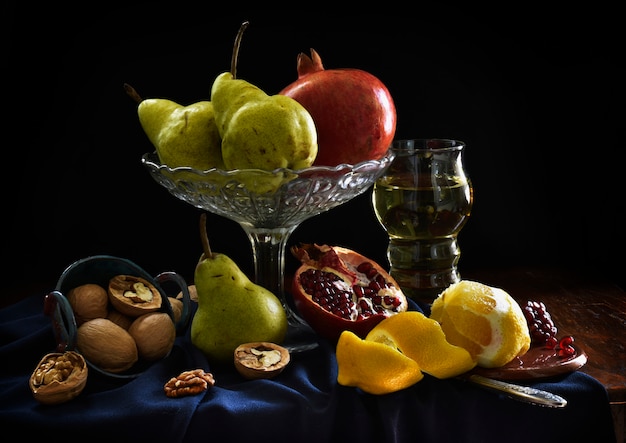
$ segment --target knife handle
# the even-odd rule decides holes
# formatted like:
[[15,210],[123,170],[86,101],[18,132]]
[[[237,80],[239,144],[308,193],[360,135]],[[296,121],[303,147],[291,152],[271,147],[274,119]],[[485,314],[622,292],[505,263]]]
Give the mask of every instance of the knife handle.
[[552,393],[534,388],[510,383],[481,376],[476,374],[473,374],[467,377],[467,380],[487,388],[501,392],[514,399],[542,406],[556,408],[561,408],[567,406],[567,401],[562,397]]

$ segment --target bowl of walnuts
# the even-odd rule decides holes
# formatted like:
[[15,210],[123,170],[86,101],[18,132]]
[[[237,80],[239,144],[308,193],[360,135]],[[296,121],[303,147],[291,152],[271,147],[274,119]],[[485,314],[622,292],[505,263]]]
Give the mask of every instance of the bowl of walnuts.
[[[190,294],[185,280],[176,272],[163,272],[154,277],[142,268],[128,259],[107,255],[98,255],[81,259],[73,263],[63,271],[54,290],[46,295],[45,313],[52,317],[58,352],[75,351],[84,357],[90,369],[110,377],[126,379],[137,377],[153,363],[167,357],[173,347],[176,337],[188,327],[190,313]],[[182,297],[169,296],[162,287],[166,284],[173,283]]]

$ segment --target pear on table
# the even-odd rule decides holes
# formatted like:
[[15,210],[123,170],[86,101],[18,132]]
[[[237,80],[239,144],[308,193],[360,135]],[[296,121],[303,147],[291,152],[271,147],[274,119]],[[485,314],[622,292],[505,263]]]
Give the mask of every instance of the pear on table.
[[198,299],[198,307],[191,324],[191,342],[212,361],[218,363],[233,363],[234,351],[240,344],[252,342],[267,342],[280,344],[286,336],[288,325],[286,313],[278,297],[267,289],[250,281],[233,260],[224,254],[211,252],[205,227],[207,216],[203,213],[200,220],[201,237],[204,251],[195,269],[194,278]]

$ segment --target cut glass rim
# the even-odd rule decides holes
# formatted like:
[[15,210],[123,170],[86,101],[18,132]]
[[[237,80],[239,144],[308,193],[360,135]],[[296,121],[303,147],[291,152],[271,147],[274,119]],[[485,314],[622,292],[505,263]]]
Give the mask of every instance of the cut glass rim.
[[395,157],[395,153],[392,149],[388,149],[384,156],[376,160],[368,160],[354,164],[344,163],[334,166],[313,166],[306,168],[297,170],[286,168],[277,168],[271,171],[259,169],[241,169],[225,170],[217,168],[213,168],[205,170],[201,170],[190,167],[184,166],[172,168],[167,165],[160,162],[156,151],[143,154],[141,158],[142,163],[151,167],[157,169],[171,173],[182,172],[189,172],[201,176],[208,176],[217,174],[224,176],[235,176],[241,173],[267,175],[267,177],[285,175],[304,175],[309,176],[318,174],[323,175],[347,171],[351,173],[381,169],[389,165]]

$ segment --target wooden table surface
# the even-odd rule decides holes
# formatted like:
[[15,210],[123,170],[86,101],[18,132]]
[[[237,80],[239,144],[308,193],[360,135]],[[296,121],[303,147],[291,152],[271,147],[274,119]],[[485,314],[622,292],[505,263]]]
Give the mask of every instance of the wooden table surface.
[[568,271],[549,269],[519,269],[468,271],[462,274],[462,279],[473,280],[504,289],[521,304],[529,300],[543,301],[558,330],[558,336],[573,335],[576,344],[588,355],[588,361],[580,370],[597,379],[606,387],[614,418],[618,442],[626,441],[625,417],[626,401],[626,293],[623,289],[603,278],[587,275],[583,272]]

